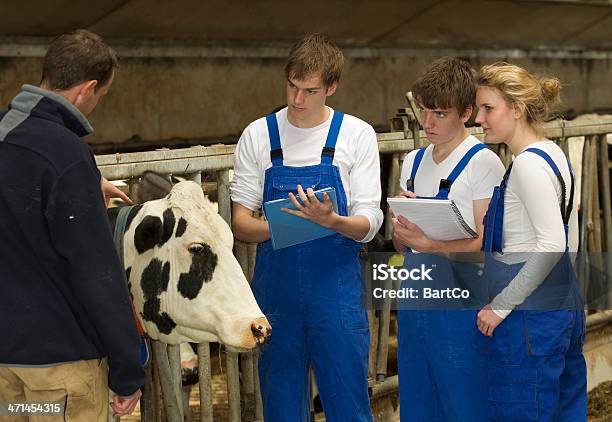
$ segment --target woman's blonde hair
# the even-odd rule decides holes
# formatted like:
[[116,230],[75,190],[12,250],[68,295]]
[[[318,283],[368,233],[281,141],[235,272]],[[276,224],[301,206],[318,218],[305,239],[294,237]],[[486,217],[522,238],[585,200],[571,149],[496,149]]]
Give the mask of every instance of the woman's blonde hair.
[[500,91],[509,104],[523,105],[528,124],[536,125],[550,119],[560,101],[561,82],[556,77],[535,75],[529,72],[524,68],[504,62],[497,62],[490,65],[483,66],[478,73],[476,80],[478,86],[484,86],[496,88]]

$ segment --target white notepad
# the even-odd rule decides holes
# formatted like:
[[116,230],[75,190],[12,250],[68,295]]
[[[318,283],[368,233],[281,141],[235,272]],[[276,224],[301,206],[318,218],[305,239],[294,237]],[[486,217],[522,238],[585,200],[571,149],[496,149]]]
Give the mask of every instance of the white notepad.
[[429,238],[442,241],[472,238],[476,238],[477,234],[463,219],[459,210],[453,200],[424,199],[418,198],[387,198],[387,202],[396,216],[401,215],[420,227]]

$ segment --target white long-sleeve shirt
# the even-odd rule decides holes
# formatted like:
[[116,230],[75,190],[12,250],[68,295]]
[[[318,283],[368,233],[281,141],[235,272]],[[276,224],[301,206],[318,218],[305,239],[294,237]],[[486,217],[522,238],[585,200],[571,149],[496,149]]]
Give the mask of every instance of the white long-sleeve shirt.
[[[459,175],[453,184],[448,197],[455,202],[464,220],[473,230],[477,229],[473,211],[473,201],[491,198],[494,189],[501,181],[505,170],[503,165],[495,153],[488,149],[484,149],[476,153],[469,162],[466,167]],[[434,145],[429,145],[426,149],[419,167],[414,184],[415,192],[418,196],[432,197],[438,193],[440,180],[446,179],[458,163],[471,148],[481,142],[475,136],[470,135],[459,145],[440,163],[435,163],[432,157]],[[406,191],[407,178],[410,178],[415,158],[418,150],[414,150],[407,155],[404,161],[400,178],[400,187]]]
[[[365,243],[371,240],[382,224],[383,216],[380,206],[381,193],[379,156],[376,136],[372,126],[353,116],[345,114],[336,144],[333,164],[338,167],[347,199],[349,216],[362,215],[368,219],[370,227],[368,234],[360,241]],[[235,153],[234,176],[231,187],[231,199],[254,212],[262,207],[265,171],[271,166],[269,136],[265,118],[261,118],[248,125],[238,142]],[[283,165],[300,167],[319,164],[333,115],[333,110],[328,107],[329,117],[323,124],[310,128],[297,128],[287,120],[287,107],[276,113],[283,154]]]
[[[542,157],[530,152],[522,152],[515,159],[508,181],[504,201],[503,249],[504,255],[496,257],[509,264],[525,261],[525,265],[504,290],[495,297],[492,303],[492,307],[495,313],[504,318],[517,306],[521,304],[543,281],[561,257],[566,248],[566,240],[560,208],[562,187],[550,166]],[[567,160],[562,150],[551,141],[545,140],[531,144],[526,148],[538,148],[550,155],[560,171],[566,186],[566,208],[569,201],[571,182]],[[570,252],[575,252],[578,247],[578,213],[575,194],[573,207],[569,222],[568,238]]]

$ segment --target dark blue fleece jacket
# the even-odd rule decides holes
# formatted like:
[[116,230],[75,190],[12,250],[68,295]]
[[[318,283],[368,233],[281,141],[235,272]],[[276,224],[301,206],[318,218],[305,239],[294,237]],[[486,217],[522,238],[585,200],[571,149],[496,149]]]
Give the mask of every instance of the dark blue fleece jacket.
[[86,119],[73,105],[57,94],[32,86],[24,85],[21,92],[13,99],[9,111],[0,113],[0,332],[0,365],[8,366],[27,365],[48,365],[109,356],[109,385],[118,395],[127,396],[133,393],[143,384],[144,376],[139,360],[139,340],[119,259],[115,250],[100,187],[100,176],[89,147],[79,138],[93,131]]

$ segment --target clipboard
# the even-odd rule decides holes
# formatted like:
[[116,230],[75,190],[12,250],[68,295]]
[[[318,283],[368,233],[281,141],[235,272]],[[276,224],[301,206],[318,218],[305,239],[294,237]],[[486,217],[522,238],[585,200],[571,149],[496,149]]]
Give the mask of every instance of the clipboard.
[[387,198],[388,203],[395,215],[402,215],[413,223],[420,227],[430,239],[443,241],[472,238],[476,238],[478,235],[465,221],[453,200],[430,199],[422,198]]
[[[263,206],[264,213],[269,225],[270,235],[273,249],[277,250],[335,234],[336,232],[308,220],[290,214],[280,210],[283,208],[296,209],[292,201],[286,198],[265,202]],[[338,210],[337,201],[335,188],[331,187],[318,190],[313,192],[320,201],[323,201],[323,193],[328,193],[330,199],[333,205],[333,209],[337,214]],[[299,197],[296,196],[299,202]]]

